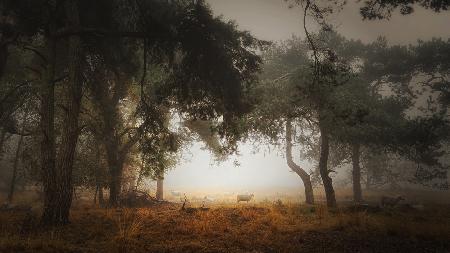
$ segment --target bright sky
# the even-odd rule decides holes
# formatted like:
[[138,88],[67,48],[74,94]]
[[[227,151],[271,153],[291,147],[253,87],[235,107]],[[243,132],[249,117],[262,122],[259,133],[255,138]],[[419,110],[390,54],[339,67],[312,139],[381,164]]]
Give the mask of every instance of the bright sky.
[[[210,189],[215,191],[227,191],[231,192],[244,191],[254,191],[269,188],[300,188],[301,182],[297,175],[289,171],[284,157],[277,150],[270,152],[265,147],[265,151],[254,152],[251,144],[245,144],[240,146],[240,154],[237,156],[233,156],[226,162],[219,164],[215,163],[207,150],[203,150],[203,144],[196,142],[184,156],[186,161],[182,161],[177,167],[166,175],[165,182],[166,187],[173,190],[186,189],[192,190],[196,188],[200,188],[204,190]],[[233,161],[238,161],[240,166],[235,166]],[[308,166],[308,164],[302,163]]]
[[[291,189],[292,193],[299,192],[302,185],[300,178],[289,170],[284,157],[277,152],[260,152],[256,154],[252,153],[253,148],[250,144],[240,145],[241,155],[219,165],[213,163],[208,151],[202,150],[203,144],[196,143],[185,156],[190,160],[181,162],[177,167],[166,175],[165,190],[195,191],[197,189],[203,190],[236,192],[255,191],[265,188]],[[419,39],[427,40],[433,37],[449,38],[450,12],[436,14],[430,11],[418,9],[414,14],[407,16],[395,16],[389,21],[361,21],[356,4],[349,4],[347,8],[334,18],[338,31],[348,38],[358,38],[366,42],[373,41],[379,36],[386,36],[391,43],[413,43]],[[240,29],[249,30],[258,38],[277,41],[290,38],[293,34],[304,36],[301,20],[301,10],[297,8],[289,9],[287,4],[281,0],[207,0],[216,15],[223,15],[224,20],[235,20]],[[299,163],[309,170],[311,165],[304,162]],[[233,167],[233,161],[237,159],[241,166]]]

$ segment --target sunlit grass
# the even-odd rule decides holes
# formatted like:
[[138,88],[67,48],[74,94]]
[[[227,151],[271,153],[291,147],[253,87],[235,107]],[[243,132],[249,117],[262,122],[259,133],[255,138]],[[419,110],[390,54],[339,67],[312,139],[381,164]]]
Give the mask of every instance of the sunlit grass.
[[53,230],[46,230],[38,227],[26,234],[20,234],[20,228],[25,214],[0,212],[0,252],[250,252],[254,250],[264,252],[303,252],[298,249],[304,249],[306,253],[309,247],[318,247],[322,249],[332,249],[338,242],[322,243],[335,237],[343,241],[347,240],[351,243],[358,243],[357,239],[348,238],[361,238],[378,247],[378,243],[370,241],[391,237],[395,240],[412,240],[416,242],[432,240],[444,243],[450,234],[450,217],[447,206],[436,206],[422,212],[402,212],[398,210],[385,210],[373,213],[367,211],[351,212],[344,207],[336,210],[329,210],[322,204],[311,206],[279,202],[248,203],[211,204],[207,210],[196,209],[192,212],[180,211],[180,205],[168,204],[155,206],[150,208],[120,209],[77,208],[71,212],[72,223],[65,227]]

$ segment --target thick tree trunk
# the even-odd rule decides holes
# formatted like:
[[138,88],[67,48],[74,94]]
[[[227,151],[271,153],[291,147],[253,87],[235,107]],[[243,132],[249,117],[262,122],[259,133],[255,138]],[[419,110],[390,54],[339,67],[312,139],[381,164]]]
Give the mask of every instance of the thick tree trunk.
[[[109,95],[109,87],[103,83],[99,83],[93,90],[98,108],[103,121],[104,126],[101,134],[103,143],[106,153],[107,162],[109,171],[109,205],[115,207],[119,205],[119,199],[121,191],[122,176],[125,157],[121,149],[121,136],[118,135],[117,130],[119,126],[120,116],[118,105],[121,97],[115,94],[112,96]],[[103,80],[99,80],[99,82],[103,82]]]
[[110,176],[110,182],[109,180],[110,189],[109,204],[114,207],[120,205],[119,200],[121,192],[122,181],[123,167],[129,150],[135,142],[131,140],[126,144],[122,144],[122,140],[120,136],[118,136],[115,130],[118,126],[118,114],[116,110],[117,106],[113,103],[106,106],[105,107],[113,105],[111,109],[106,111],[106,112],[110,111],[109,115],[104,115],[104,119],[105,127],[103,134],[104,134],[104,143],[107,155],[107,158]]
[[7,64],[8,54],[8,44],[2,42],[0,45],[0,81],[1,81]]
[[[18,165],[20,153],[21,150],[24,137],[23,135],[20,135],[16,150],[15,156],[13,162],[13,174],[11,179],[10,188],[7,199],[8,203],[12,203],[15,189],[17,174]],[[27,116],[27,112],[26,112],[23,118],[22,127],[22,133],[23,131],[24,133]]]
[[286,123],[286,153],[287,163],[290,168],[297,174],[298,174],[303,182],[305,190],[305,202],[308,204],[314,204],[314,198],[312,185],[310,176],[304,169],[299,166],[293,161],[292,152],[292,124],[290,119],[288,119]]
[[361,178],[360,157],[360,145],[355,143],[352,147],[352,161],[353,169],[352,173],[353,179],[353,189],[354,201],[356,202],[360,202],[363,200],[362,195],[361,182]]
[[49,225],[53,224],[56,216],[54,211],[58,202],[57,190],[57,175],[55,167],[55,137],[54,126],[55,104],[55,89],[54,91],[56,42],[54,39],[49,39],[47,47],[48,53],[48,62],[43,80],[42,80],[40,89],[41,105],[41,113],[40,126],[42,131],[41,150],[41,160],[43,185],[44,203],[42,218],[42,223]]
[[108,164],[110,175],[109,187],[110,191],[109,200],[109,205],[113,207],[119,206],[119,202],[121,190],[122,177],[124,160],[121,157],[118,148],[118,144],[114,141],[110,142],[107,142],[106,150],[108,159]]
[[163,185],[164,179],[165,178],[161,177],[157,179],[157,183],[156,198],[158,201],[162,201],[164,199],[163,192]]
[[[69,213],[72,202],[73,193],[72,178],[72,172],[75,153],[79,133],[78,124],[78,120],[80,109],[82,94],[82,70],[83,58],[81,40],[78,35],[73,35],[69,37],[69,47],[68,51],[69,65],[69,79],[65,91],[66,93],[64,97],[65,113],[62,130],[61,141],[61,145],[59,151],[59,156],[56,164],[57,172],[57,196],[56,203],[53,204],[53,210],[44,211],[44,213],[52,213],[51,217],[47,217],[46,223],[50,225],[63,225],[69,223]],[[77,2],[74,0],[66,1],[66,13],[69,25],[76,27],[80,26]]]
[[328,207],[336,207],[336,200],[331,178],[329,175],[328,165],[329,149],[329,138],[327,129],[322,122],[319,122],[319,126],[321,135],[321,141],[320,146],[321,144],[320,152],[319,169],[320,173],[323,183],[326,196],[327,204]]
[[122,174],[121,169],[116,166],[113,167],[109,169],[113,170],[111,172],[110,190],[109,203],[111,207],[115,207],[119,206],[121,189],[121,180]]
[[[14,28],[15,28],[13,24],[13,18],[6,13],[1,13],[2,17],[3,20],[2,20],[0,32],[0,81],[1,81],[6,69],[9,53],[9,45],[14,42],[15,39],[16,41],[17,35]],[[7,2],[3,0],[1,4],[0,2],[0,8],[3,9],[5,8],[3,2]]]

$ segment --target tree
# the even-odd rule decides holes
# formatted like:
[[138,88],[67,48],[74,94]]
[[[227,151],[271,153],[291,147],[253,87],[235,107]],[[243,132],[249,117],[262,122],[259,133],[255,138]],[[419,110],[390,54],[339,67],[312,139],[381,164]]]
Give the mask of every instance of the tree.
[[[222,136],[232,136],[235,132],[229,120],[246,112],[241,93],[254,78],[261,62],[255,51],[261,43],[248,33],[238,31],[233,23],[226,23],[213,16],[204,1],[136,1],[130,6],[122,1],[58,1],[54,2],[21,0],[4,2],[3,13],[11,14],[14,21],[14,33],[25,41],[33,54],[38,75],[41,116],[41,161],[45,196],[42,222],[49,225],[67,224],[73,184],[71,177],[77,143],[80,131],[79,117],[83,102],[82,95],[89,69],[97,64],[95,60],[100,59],[102,63],[111,64],[105,53],[129,44],[130,52],[144,57],[141,87],[141,98],[136,115],[143,120],[142,126],[134,130],[133,140],[117,150],[118,145],[110,145],[107,150],[112,174],[112,201],[115,205],[120,188],[120,165],[129,148],[148,135],[153,139],[166,138],[157,133],[164,126],[158,127],[164,117],[160,106],[165,103],[193,117],[218,118],[225,115],[220,129]],[[146,72],[150,55],[152,63],[160,64],[171,74],[166,86],[155,89],[150,87],[152,99],[148,99]],[[118,83],[138,79],[134,70],[120,68],[113,62],[106,70],[111,71],[103,77]],[[117,110],[119,98],[105,102],[106,108]],[[108,132],[105,139],[114,142],[118,140],[117,133]],[[112,120],[104,119],[109,130],[117,125]],[[61,132],[55,130],[55,126],[61,124]],[[131,82],[121,86],[127,90]],[[218,59],[221,64],[210,64]],[[100,52],[101,46],[109,49]],[[61,107],[54,106],[61,103]]]
[[247,138],[259,141],[263,143],[269,143],[278,146],[283,146],[288,167],[300,177],[305,188],[305,199],[307,204],[314,204],[314,196],[310,176],[306,169],[295,163],[293,157],[293,150],[294,144],[292,140],[296,137],[292,127],[301,126],[306,122],[304,115],[300,114],[301,108],[296,102],[298,90],[294,84],[287,81],[294,70],[300,65],[305,65],[308,61],[306,48],[304,44],[299,42],[299,39],[295,38],[278,45],[274,44],[267,48],[263,53],[264,67],[260,77],[261,81],[253,89],[249,100],[254,104],[252,112],[245,119]]
[[[15,155],[14,157],[12,171],[13,171],[10,186],[10,190],[9,190],[7,199],[8,203],[12,203],[13,199],[13,197],[16,185],[18,170],[19,161],[20,155],[21,152],[23,147],[24,135],[20,135],[17,145]],[[26,124],[27,122],[28,112],[24,112],[23,116],[21,129],[23,133],[25,130]]]
[[419,6],[426,9],[430,9],[435,12],[447,11],[450,6],[449,2],[445,0],[370,0],[365,2],[365,6],[361,7],[360,11],[363,18],[371,20],[376,19],[389,19],[393,11],[399,8],[402,15],[407,15],[414,12],[414,7]]
[[[448,57],[441,52],[447,52],[449,43],[440,39],[433,39],[427,42],[419,41],[417,45],[401,46],[393,46],[389,47],[385,41],[379,41],[374,44],[375,49],[370,56],[370,60],[367,64],[367,72],[376,73],[379,77],[377,83],[389,85],[401,100],[407,101],[410,112],[407,116],[409,120],[403,122],[393,121],[398,123],[399,129],[386,134],[385,138],[379,139],[389,143],[389,149],[402,156],[417,163],[420,177],[416,180],[423,183],[438,178],[445,179],[446,166],[439,161],[443,153],[443,144],[448,141],[448,104],[446,87],[448,83],[449,64]],[[429,97],[425,105],[420,105],[420,101],[427,96]],[[391,110],[386,107],[386,111]]]
[[286,122],[286,157],[288,165],[297,175],[299,175],[303,182],[305,189],[305,202],[308,204],[314,204],[314,200],[313,189],[311,181],[311,177],[303,168],[298,165],[293,161],[292,152],[292,124],[289,118]]

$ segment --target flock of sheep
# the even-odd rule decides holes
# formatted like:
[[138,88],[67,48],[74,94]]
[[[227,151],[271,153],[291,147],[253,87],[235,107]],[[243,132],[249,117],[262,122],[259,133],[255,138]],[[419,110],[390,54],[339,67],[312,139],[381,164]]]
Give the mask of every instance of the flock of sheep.
[[[408,203],[403,196],[394,197],[382,196],[379,201],[376,205],[382,208],[393,208],[401,206],[407,206],[411,208],[419,210],[423,210],[424,206],[419,203]],[[254,199],[255,195],[253,193],[237,194],[231,193],[227,193],[223,195],[228,197],[232,196],[236,196],[236,203],[244,202],[248,203]],[[202,198],[194,199],[202,202],[203,204],[216,202],[217,198],[207,195]],[[187,200],[186,194],[179,191],[171,191],[171,195],[174,197],[179,197],[181,201],[183,199]]]
[[[249,202],[254,198],[254,194],[252,193],[247,193],[245,194],[237,194],[236,197],[237,203],[242,202]],[[186,197],[186,195],[179,191],[171,191],[171,195],[174,197],[179,197],[181,200],[183,196],[183,194],[185,199]],[[208,195],[203,197],[203,202],[215,202],[216,200],[217,199],[213,197]],[[227,196],[234,195],[233,193],[226,193]]]

